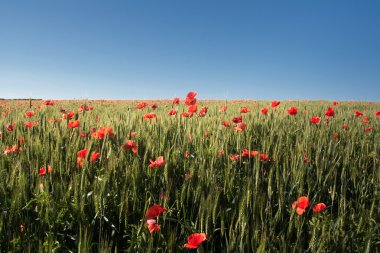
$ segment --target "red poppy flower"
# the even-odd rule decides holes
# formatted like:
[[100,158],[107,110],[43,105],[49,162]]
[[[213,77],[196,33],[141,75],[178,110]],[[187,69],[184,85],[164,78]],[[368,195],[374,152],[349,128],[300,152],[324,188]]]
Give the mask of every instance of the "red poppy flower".
[[173,109],[169,111],[168,114],[170,116],[176,115],[177,111]]
[[337,140],[339,138],[339,134],[338,133],[334,133],[333,135],[333,139]]
[[80,132],[80,135],[84,138],[86,138],[87,137],[86,133],[82,132]]
[[250,153],[250,157],[254,157],[258,155],[260,153],[258,151],[254,150],[253,149]]
[[224,127],[229,128],[230,126],[230,125],[229,121],[223,121],[222,124]]
[[242,152],[241,157],[244,157],[249,156],[249,150],[247,149],[243,149]]
[[177,97],[173,99],[173,104],[179,104],[180,102],[180,98]]
[[156,104],[154,104],[150,107],[153,109],[159,108],[158,107],[158,105]]
[[363,113],[360,111],[355,111],[355,116],[358,117],[363,116]]
[[342,129],[347,129],[349,127],[346,125],[342,125]]
[[147,106],[148,106],[148,104],[144,102],[142,103],[141,103],[137,105],[137,109],[139,109],[139,110]]
[[365,132],[371,132],[373,128],[371,127],[366,127],[365,130]]
[[[46,168],[45,167],[41,167],[39,171],[39,176],[45,175],[46,173]],[[47,172],[50,173],[51,173],[52,169],[50,165],[48,165],[47,168],[48,168]]]
[[296,115],[298,110],[297,107],[290,107],[287,111],[288,115]]
[[26,122],[25,125],[27,128],[31,128],[32,126],[32,122]]
[[154,219],[148,219],[146,222],[146,223],[148,227],[149,232],[151,233],[156,232],[160,230],[160,225],[156,224],[156,220]]
[[69,112],[65,114],[63,114],[63,119],[65,119],[69,118],[70,120],[74,118],[75,114],[76,113],[69,111],[71,112]]
[[35,112],[33,111],[28,111],[25,113],[26,117],[30,117],[29,118],[35,115]]
[[69,119],[73,119],[75,116],[75,112],[68,112],[67,115],[69,118]]
[[190,98],[186,97],[185,100],[185,104],[189,105],[193,105],[196,104],[196,100],[197,102],[196,98]]
[[157,157],[158,158],[154,161],[151,159],[149,159],[149,160],[151,164],[150,163],[149,168],[159,167],[164,165],[167,163],[164,160],[163,156],[161,156]]
[[182,115],[182,117],[192,117],[193,113],[184,112],[180,115]]
[[235,123],[241,123],[242,121],[242,116],[240,116],[232,118],[232,121]]
[[207,107],[203,107],[200,111],[198,115],[200,117],[204,117],[206,114],[208,110],[208,108]]
[[306,208],[310,205],[308,197],[304,196],[300,197],[299,196],[298,200],[292,203],[292,209],[295,209],[297,206],[296,212],[298,215],[302,215],[306,210]]
[[153,219],[157,217],[164,212],[168,211],[166,210],[168,209],[164,208],[161,206],[157,204],[155,204],[147,210],[145,217],[149,220],[149,219]]
[[365,124],[369,124],[370,122],[370,118],[366,116],[366,117],[363,118],[363,123]]
[[92,131],[91,136],[98,139],[104,139],[107,135],[109,138],[113,138],[114,136],[113,128],[111,127],[100,127],[98,130]]
[[89,111],[90,110],[89,106],[87,106],[83,104],[81,104],[78,109],[78,112]]
[[223,113],[226,112],[227,108],[227,106],[225,105],[221,105],[219,109],[219,112]]
[[235,126],[234,130],[237,132],[241,132],[245,130],[246,126],[246,124],[244,123],[237,123]]
[[254,150],[250,151],[247,149],[243,149],[242,151],[242,155],[240,156],[244,157],[248,157],[246,156],[253,157],[254,157],[258,155],[259,153],[258,151]]
[[151,119],[156,118],[156,114],[154,113],[148,113],[143,116],[143,117],[147,119]]
[[79,157],[77,157],[77,162],[76,163],[78,167],[82,168],[84,164],[84,159]]
[[106,135],[106,129],[104,127],[100,127],[98,130],[92,131],[91,136],[98,139],[104,139]]
[[207,239],[207,235],[204,233],[194,233],[190,235],[189,235],[187,239],[187,243],[185,244],[184,245],[185,248],[194,249],[198,248],[199,245]]
[[242,107],[241,109],[240,107],[240,113],[246,113],[250,112],[250,109],[246,107]]
[[88,149],[81,149],[83,150],[79,150],[77,153],[77,157],[81,158],[85,158],[86,157],[88,153]]
[[268,159],[268,155],[266,154],[260,154],[260,161],[266,161]]
[[319,203],[315,205],[314,204],[313,211],[314,213],[318,213],[324,211],[326,209],[326,205],[323,203]]
[[83,167],[84,161],[87,155],[88,151],[87,149],[82,149],[84,150],[79,150],[77,153],[77,166],[79,167]]
[[134,140],[127,140],[125,144],[122,145],[122,148],[126,150],[129,149],[131,149],[133,153],[137,153],[137,146],[134,142]]
[[333,104],[334,106],[338,105],[338,102],[334,101]]
[[9,124],[6,126],[6,127],[8,131],[13,131],[14,130],[14,126]]
[[231,156],[230,154],[230,160],[235,161],[239,160],[240,159],[240,155],[236,154],[232,154]]
[[262,109],[261,112],[264,116],[265,115],[268,113],[268,107],[267,109],[266,107]]
[[22,148],[21,147],[17,147],[17,145],[15,145],[11,148],[8,146],[5,147],[5,151],[4,154],[13,153],[17,153],[22,151]]
[[306,164],[310,162],[310,161],[307,155],[305,153],[304,156],[303,162]]
[[275,101],[275,100],[271,102],[271,108],[273,108],[277,107],[280,103],[279,101]]
[[198,94],[194,92],[189,92],[186,97],[185,100],[185,104],[188,105],[194,105],[196,102],[197,101],[195,97]]
[[298,198],[297,202],[297,206],[300,208],[306,209],[310,205],[308,197],[304,196],[302,196]]
[[191,98],[193,98],[198,95],[197,94],[196,92],[189,92],[186,97]]
[[47,100],[43,102],[43,105],[47,106],[51,106],[55,104],[55,102],[51,100]]
[[330,107],[329,107],[326,112],[325,115],[328,119],[328,117],[333,117],[335,114],[334,110]]
[[378,117],[379,115],[380,117],[380,111],[376,111],[374,114],[374,116]]
[[96,162],[101,156],[101,154],[97,152],[92,152],[90,156],[90,161],[92,162]]
[[76,128],[80,126],[80,121],[78,120],[74,121],[70,121],[68,124],[68,127],[74,129],[72,128]]
[[30,128],[38,126],[38,122],[34,121],[32,122],[26,122],[25,125],[27,127],[30,129]]
[[189,105],[188,112],[189,113],[191,114],[196,112],[198,108],[199,107],[195,104],[190,106]]
[[113,138],[114,136],[113,128],[112,127],[108,127],[106,130],[107,134],[109,138]]
[[315,116],[310,119],[310,123],[317,124],[320,122],[321,118],[316,116]]

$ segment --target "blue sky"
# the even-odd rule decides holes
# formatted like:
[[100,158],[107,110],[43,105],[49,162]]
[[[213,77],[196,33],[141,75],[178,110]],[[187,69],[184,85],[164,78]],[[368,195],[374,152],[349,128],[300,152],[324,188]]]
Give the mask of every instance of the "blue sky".
[[198,98],[223,99],[304,99],[361,100],[380,101],[380,1],[337,0],[243,1],[202,0],[182,1],[175,0],[151,1],[49,1],[45,0],[27,1],[0,1],[0,97],[10,98],[27,97],[50,99],[77,98],[104,99],[158,99],[178,96],[182,98],[191,90],[198,91]]

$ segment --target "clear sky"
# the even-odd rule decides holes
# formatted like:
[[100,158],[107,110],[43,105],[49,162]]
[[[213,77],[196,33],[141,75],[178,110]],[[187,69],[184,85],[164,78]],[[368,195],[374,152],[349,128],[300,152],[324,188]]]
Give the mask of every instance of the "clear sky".
[[190,89],[198,92],[199,99],[311,99],[380,101],[380,0],[293,0],[285,1],[263,0],[259,1],[185,0],[84,1],[73,0],[57,1],[39,0],[31,1],[5,0],[0,2],[0,97],[7,98],[29,97],[49,99],[78,98],[103,99],[156,99],[178,96],[183,98]]

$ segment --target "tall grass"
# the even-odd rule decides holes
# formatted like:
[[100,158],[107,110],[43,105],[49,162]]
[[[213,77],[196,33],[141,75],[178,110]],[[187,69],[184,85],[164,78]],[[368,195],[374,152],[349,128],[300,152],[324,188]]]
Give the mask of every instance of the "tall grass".
[[[224,102],[200,101],[200,106],[208,106],[208,114],[204,117],[182,118],[180,113],[187,110],[186,105],[173,105],[168,101],[157,101],[158,107],[155,111],[149,107],[139,110],[135,109],[138,102],[116,103],[104,101],[92,101],[93,110],[77,114],[78,106],[89,101],[61,101],[52,106],[40,106],[40,102],[30,102],[35,115],[29,119],[25,117],[29,102],[5,102],[0,109],[0,130],[2,134],[0,146],[0,251],[8,252],[186,252],[183,246],[188,235],[194,232],[205,232],[208,240],[198,247],[199,252],[380,252],[380,199],[379,195],[380,167],[380,117],[375,117],[374,112],[380,109],[380,103],[354,102],[342,102],[333,107],[336,114],[324,124],[324,115],[331,102],[317,101],[285,101],[266,115],[260,113],[261,108],[270,106],[268,101],[227,101],[228,111],[220,114],[219,108]],[[150,234],[146,226],[145,212],[155,202],[169,210],[157,218],[162,230]],[[238,115],[241,106],[247,106],[252,111],[243,115],[243,122],[248,125],[242,133],[222,126],[222,122]],[[100,160],[94,164],[87,159],[82,168],[77,166],[77,151],[85,148],[102,153]],[[73,130],[67,127],[68,119],[56,123],[55,118],[63,118],[59,109],[73,110],[81,125]],[[297,215],[290,205],[301,196],[309,196],[310,206],[303,215]],[[234,162],[229,157],[233,154],[241,154],[242,149],[256,150],[269,156],[268,160],[261,162],[259,157],[241,157]],[[90,129],[102,127],[113,127],[114,138],[95,139],[90,136]],[[148,168],[149,160],[163,155],[167,165],[159,168]],[[5,146],[17,145],[21,138],[25,138],[21,152],[4,154]],[[134,139],[138,146],[137,154],[121,148],[127,139]],[[323,201],[327,207],[322,213],[313,213],[312,206]],[[371,119],[369,124],[363,124],[363,117],[354,117],[354,110],[359,110]],[[38,169],[51,164],[52,172],[40,177]],[[298,115],[288,116],[286,110],[291,106],[298,106]],[[155,112],[158,118],[150,120],[142,118],[146,112]],[[319,116],[323,119],[316,125],[308,123],[311,116]],[[25,121],[36,121],[39,125],[30,129],[24,126]],[[178,110],[177,116],[168,117],[166,113],[173,108]],[[8,131],[5,125],[16,123],[13,131]],[[366,132],[364,128],[372,125],[372,131]],[[84,139],[79,132],[87,133]],[[137,132],[135,137],[130,136],[131,132]]]

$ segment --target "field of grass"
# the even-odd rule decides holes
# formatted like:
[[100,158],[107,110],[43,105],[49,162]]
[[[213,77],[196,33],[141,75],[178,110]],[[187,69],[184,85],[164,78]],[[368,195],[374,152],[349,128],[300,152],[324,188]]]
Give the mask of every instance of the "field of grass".
[[[42,101],[0,101],[0,107],[0,252],[267,252],[380,252],[380,112],[380,103],[315,101],[283,101],[273,109],[270,101],[197,101],[198,108],[186,105],[181,98],[179,105],[169,101],[145,101],[148,105],[143,107],[142,101],[57,101],[43,105]],[[197,250],[184,247],[192,233],[205,233],[206,239],[192,244]],[[152,216],[148,210],[155,204],[165,209]],[[320,117],[319,123],[310,123],[311,117]],[[232,122],[241,116],[243,124]],[[168,112],[173,109],[178,112],[170,117]],[[262,111],[263,107],[269,109],[265,115]]]

